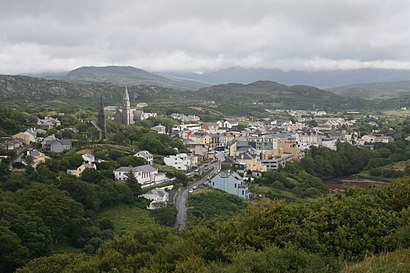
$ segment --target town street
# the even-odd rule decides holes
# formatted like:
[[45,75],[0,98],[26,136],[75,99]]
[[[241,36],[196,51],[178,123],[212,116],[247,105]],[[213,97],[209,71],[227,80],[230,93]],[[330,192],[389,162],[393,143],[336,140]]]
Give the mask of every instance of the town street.
[[189,185],[184,189],[183,190],[178,192],[175,198],[175,205],[178,212],[177,214],[175,226],[179,229],[184,229],[187,223],[187,211],[186,204],[188,196],[189,191],[193,189],[195,186],[197,187],[202,184],[206,183],[210,177],[219,172],[220,168],[220,162],[218,161],[214,163],[209,165],[208,167],[213,169],[210,172],[201,179]]

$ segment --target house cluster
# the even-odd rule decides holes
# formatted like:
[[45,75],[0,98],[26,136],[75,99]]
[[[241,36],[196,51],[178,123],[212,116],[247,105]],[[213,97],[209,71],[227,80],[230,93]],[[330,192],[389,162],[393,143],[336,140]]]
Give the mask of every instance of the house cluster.
[[57,139],[54,134],[47,136],[47,132],[45,129],[53,128],[57,126],[61,126],[60,122],[58,119],[46,116],[44,119],[38,119],[37,126],[44,128],[29,128],[11,136],[2,138],[0,142],[0,149],[9,152],[14,152],[21,155],[13,162],[12,166],[16,168],[30,166],[36,168],[39,163],[44,162],[47,158],[43,152],[50,151],[50,152],[59,153],[72,149],[73,143],[72,139]]
[[[269,170],[276,170],[291,161],[302,158],[304,154],[311,146],[320,147],[325,147],[335,150],[338,142],[347,142],[353,145],[366,145],[374,143],[388,143],[394,141],[394,136],[375,134],[360,136],[358,132],[349,133],[345,130],[356,123],[356,116],[344,117],[328,117],[326,111],[288,111],[295,119],[285,120],[265,118],[254,122],[248,123],[246,127],[239,126],[239,122],[245,118],[227,118],[213,122],[185,124],[174,126],[171,131],[171,135],[182,139],[190,153],[167,157],[163,160],[168,165],[185,171],[196,165],[191,162],[200,162],[215,158],[217,153],[224,151],[228,161],[234,166],[234,170],[240,173],[250,172],[254,175],[258,176]],[[194,156],[196,160],[191,160]]]
[[60,126],[61,126],[61,122],[57,119],[52,117],[46,116],[45,115],[44,119],[38,119],[37,123],[37,127],[41,129],[49,129],[54,128]]
[[41,163],[46,162],[44,161],[50,157],[45,156],[45,154],[36,149],[29,148],[29,149],[20,155],[12,164],[13,168],[17,168],[29,166],[35,168]]
[[174,113],[170,115],[172,118],[180,121],[185,123],[186,122],[199,122],[201,118],[195,115],[187,115],[179,113]]
[[4,138],[0,143],[0,148],[9,151],[17,150],[28,146],[33,145],[37,146],[41,144],[41,147],[45,150],[60,153],[64,151],[72,148],[72,140],[68,139],[56,139],[54,135],[52,135],[45,137],[46,133],[43,129],[37,129],[31,128],[21,132],[20,132],[8,138]]

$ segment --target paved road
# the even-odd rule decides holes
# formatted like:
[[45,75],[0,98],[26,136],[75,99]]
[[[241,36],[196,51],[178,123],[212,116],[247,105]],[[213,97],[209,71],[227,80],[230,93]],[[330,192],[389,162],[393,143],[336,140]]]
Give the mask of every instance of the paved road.
[[208,178],[209,178],[216,173],[219,172],[220,167],[220,163],[218,161],[208,166],[210,167],[208,168],[212,168],[211,172],[205,176],[200,180],[196,181],[196,182],[191,184],[181,191],[178,192],[175,199],[175,205],[178,212],[177,214],[175,226],[180,230],[185,228],[187,223],[187,212],[186,203],[188,196],[189,190],[193,189],[194,186],[198,186],[207,182]]

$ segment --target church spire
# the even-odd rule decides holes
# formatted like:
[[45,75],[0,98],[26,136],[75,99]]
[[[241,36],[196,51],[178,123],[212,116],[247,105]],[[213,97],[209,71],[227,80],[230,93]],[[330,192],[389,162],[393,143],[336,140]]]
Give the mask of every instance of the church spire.
[[98,117],[98,126],[104,133],[105,129],[105,117],[104,106],[103,97],[101,94],[99,102]]
[[123,97],[123,104],[124,108],[126,106],[130,107],[130,101],[127,87],[125,87],[125,91]]
[[123,124],[125,125],[129,125],[131,122],[131,118],[130,101],[127,87],[125,87],[125,91],[123,97],[122,117]]

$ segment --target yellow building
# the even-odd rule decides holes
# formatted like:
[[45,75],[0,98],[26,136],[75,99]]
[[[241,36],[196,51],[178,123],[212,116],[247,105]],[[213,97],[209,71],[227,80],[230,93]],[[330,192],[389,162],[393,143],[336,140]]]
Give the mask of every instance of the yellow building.
[[77,177],[80,177],[83,172],[87,169],[97,169],[95,164],[93,163],[88,163],[84,162],[84,163],[77,168],[78,169],[72,170],[67,170],[67,174],[69,174],[73,175]]
[[266,172],[267,170],[266,166],[262,164],[260,160],[259,161],[258,156],[249,154],[250,153],[242,153],[237,159],[238,162],[241,163],[246,164],[246,170],[249,170],[259,172]]
[[234,157],[236,156],[237,148],[237,141],[235,141],[231,142],[229,145],[228,143],[229,155],[230,157]]
[[27,156],[32,158],[31,165],[34,169],[35,168],[41,163],[45,162],[46,158],[45,154],[40,152],[37,150],[29,150],[31,151],[27,151]]
[[279,147],[279,154],[281,155],[285,153],[290,154],[292,154],[294,160],[295,159],[299,159],[301,158],[303,154],[300,151],[298,147],[297,142],[295,138],[283,138],[279,140],[280,149]]

